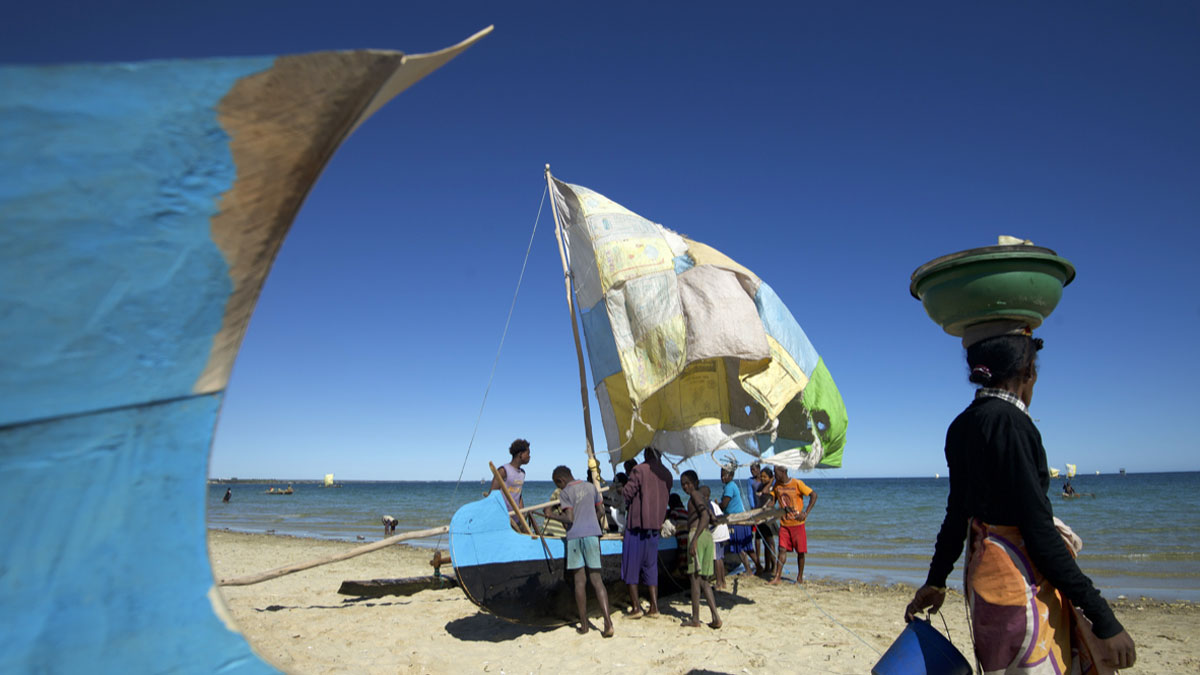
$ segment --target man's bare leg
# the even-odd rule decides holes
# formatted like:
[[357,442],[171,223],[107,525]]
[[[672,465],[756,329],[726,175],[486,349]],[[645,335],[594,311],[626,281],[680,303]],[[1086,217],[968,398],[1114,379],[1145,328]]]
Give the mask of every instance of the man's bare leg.
[[[722,622],[719,616],[712,587],[706,579],[700,578],[700,585],[708,604],[712,620],[708,625],[714,629],[718,629],[722,627]],[[693,610],[698,624],[698,608]]]
[[[739,576],[748,576],[752,574],[751,569],[751,561],[746,551],[741,551],[739,554],[743,568],[743,573]],[[757,559],[754,559],[754,565],[755,573],[757,573],[758,566]]]
[[775,562],[775,570],[773,578],[768,583],[773,585],[781,583],[782,572],[786,563],[786,558],[787,552],[781,548],[778,551],[778,556]]
[[803,583],[804,569],[805,565],[806,553],[801,552],[797,554],[797,559],[798,569],[797,582],[798,584]]
[[638,584],[627,584],[628,591],[630,596],[631,604],[631,610],[628,618],[634,619],[641,618],[643,614],[638,593]]
[[586,567],[581,567],[575,570],[574,587],[574,592],[580,621],[576,631],[580,634],[586,634],[589,630],[589,626],[587,618],[586,589]]
[[601,577],[600,571],[596,570],[588,570],[588,575],[601,608],[604,621],[604,627],[601,634],[604,637],[612,637],[614,631],[610,611],[607,592]]
[[647,586],[650,604],[649,609],[646,615],[651,617],[658,616],[659,614],[657,586]]
[[682,625],[686,627],[699,627],[701,624],[699,618],[700,579],[698,574],[689,574],[690,578],[692,613],[690,619]]

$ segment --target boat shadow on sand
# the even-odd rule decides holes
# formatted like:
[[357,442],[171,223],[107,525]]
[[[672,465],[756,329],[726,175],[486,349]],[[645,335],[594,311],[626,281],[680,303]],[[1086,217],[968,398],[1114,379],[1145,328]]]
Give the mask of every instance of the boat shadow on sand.
[[480,612],[473,615],[452,620],[446,624],[445,629],[452,636],[461,640],[480,642],[503,642],[513,640],[523,636],[534,635],[555,630],[560,627],[534,626],[523,625],[510,622],[490,614]]

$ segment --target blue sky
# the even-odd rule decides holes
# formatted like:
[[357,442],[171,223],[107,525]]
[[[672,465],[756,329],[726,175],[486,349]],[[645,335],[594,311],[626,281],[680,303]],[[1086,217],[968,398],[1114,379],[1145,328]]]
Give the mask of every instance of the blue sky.
[[[370,479],[480,479],[517,436],[533,442],[532,478],[546,478],[557,463],[583,466],[583,436],[575,361],[548,204],[542,212],[520,295],[481,418],[479,412],[545,184],[544,163],[562,180],[590,187],[657,222],[720,249],[767,281],[788,304],[825,360],[845,399],[850,421],[844,468],[824,476],[944,475],[943,430],[972,396],[959,344],[933,324],[907,292],[910,272],[931,258],[1016,235],[1057,250],[1079,270],[1058,309],[1038,333],[1047,340],[1033,407],[1052,464],[1077,463],[1081,472],[1200,470],[1195,437],[1200,220],[1200,6],[1187,2],[1073,4],[849,3],[336,3],[217,1],[205,3],[26,3],[0,24],[0,61],[11,64],[284,54],[332,49],[384,48],[416,53],[439,50],[493,23],[494,33],[390,104],[360,128],[335,155],[300,213],[265,287],[231,380],[209,467],[213,476]],[[717,475],[711,463],[699,462],[702,477]]]

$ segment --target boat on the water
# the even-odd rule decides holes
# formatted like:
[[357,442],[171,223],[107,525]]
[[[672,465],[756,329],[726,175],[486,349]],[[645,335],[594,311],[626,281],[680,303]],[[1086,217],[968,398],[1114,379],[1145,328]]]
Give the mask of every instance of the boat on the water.
[[[846,412],[837,387],[802,329],[771,288],[750,271],[714,249],[655,224],[592,190],[553,179],[547,166],[546,176],[552,202],[578,359],[588,466],[597,470],[586,395],[586,373],[578,331],[582,324],[611,464],[618,465],[653,445],[674,463],[728,449],[793,469],[839,468],[845,442]],[[502,489],[457,510],[448,529],[451,554],[460,586],[472,602],[501,618],[525,624],[551,626],[577,620],[572,586],[566,580],[564,539],[516,531]],[[659,536],[659,596],[689,589],[684,553],[675,535]],[[602,574],[613,608],[628,601],[628,591],[620,576],[622,541],[618,533],[601,537]],[[736,514],[728,519],[749,524],[770,514]],[[725,565],[731,571],[739,564],[738,555],[728,554]],[[599,471],[592,474],[599,490]]]

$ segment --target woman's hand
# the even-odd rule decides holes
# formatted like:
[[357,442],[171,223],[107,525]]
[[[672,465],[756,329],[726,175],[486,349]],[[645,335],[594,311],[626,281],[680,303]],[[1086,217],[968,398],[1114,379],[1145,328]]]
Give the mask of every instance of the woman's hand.
[[1135,645],[1127,631],[1123,630],[1116,635],[1102,640],[1104,653],[1099,655],[1101,661],[1110,666],[1119,669],[1130,668],[1134,666],[1136,660]]
[[912,600],[906,607],[904,617],[905,622],[911,622],[917,613],[927,609],[932,613],[936,613],[945,601],[946,589],[923,584],[916,592]]

